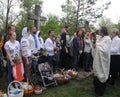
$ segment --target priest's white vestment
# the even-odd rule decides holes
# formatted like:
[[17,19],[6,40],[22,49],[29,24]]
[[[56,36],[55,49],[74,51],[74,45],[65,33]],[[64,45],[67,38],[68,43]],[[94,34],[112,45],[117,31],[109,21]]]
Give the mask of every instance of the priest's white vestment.
[[111,42],[111,38],[109,36],[106,36],[102,37],[98,42],[97,40],[96,47],[93,51],[94,52],[93,59],[94,57],[93,66],[94,76],[98,78],[100,82],[104,83],[105,82],[107,81],[109,75],[110,63],[110,52]]

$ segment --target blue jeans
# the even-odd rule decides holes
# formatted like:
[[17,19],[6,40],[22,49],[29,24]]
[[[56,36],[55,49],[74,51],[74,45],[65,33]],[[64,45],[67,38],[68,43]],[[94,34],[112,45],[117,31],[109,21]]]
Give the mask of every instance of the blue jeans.
[[12,67],[9,60],[7,58],[7,65],[6,63],[7,73],[8,82],[9,84],[12,80],[13,81],[12,71]]
[[84,66],[83,67],[85,71],[90,71],[90,64],[91,58],[90,60],[91,56],[90,58],[90,53],[86,52],[84,52]]
[[74,55],[74,57],[73,68],[75,68],[76,69],[78,64],[78,60],[79,56],[78,55]]

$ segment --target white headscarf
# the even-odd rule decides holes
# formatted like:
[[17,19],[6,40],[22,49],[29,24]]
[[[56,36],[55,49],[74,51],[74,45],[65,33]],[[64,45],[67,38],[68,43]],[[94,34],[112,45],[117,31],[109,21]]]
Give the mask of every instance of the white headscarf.
[[22,35],[25,39],[26,38],[30,35],[29,34],[27,30],[27,27],[24,27],[22,30]]
[[37,31],[36,35],[37,35],[38,37],[39,33],[41,33],[41,31]]

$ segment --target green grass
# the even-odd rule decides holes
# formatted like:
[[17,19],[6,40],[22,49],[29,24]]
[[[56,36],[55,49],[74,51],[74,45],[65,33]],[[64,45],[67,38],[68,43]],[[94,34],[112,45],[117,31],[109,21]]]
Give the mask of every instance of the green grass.
[[[50,87],[49,87],[45,90],[44,90],[42,94],[38,95],[31,95],[31,97],[94,97],[93,81],[93,77],[91,76],[87,78],[80,81],[76,80],[71,80],[69,83],[61,85]],[[116,81],[116,82],[115,86],[112,86],[108,85],[105,93],[103,97],[120,97],[120,80]],[[0,79],[0,90],[8,91],[7,90],[7,85],[6,80],[7,79],[4,78]],[[29,95],[28,97],[30,97]]]
[[[60,85],[56,87],[51,87],[44,91],[43,92],[41,95],[32,95],[32,97],[94,97],[94,93],[93,90],[94,92],[93,86],[93,82],[92,84],[93,80],[93,77],[92,76],[90,77],[85,79],[81,81],[73,80],[70,81],[70,83],[62,85]],[[118,81],[114,87],[109,85],[108,85],[104,96],[102,97],[120,97],[120,82]]]

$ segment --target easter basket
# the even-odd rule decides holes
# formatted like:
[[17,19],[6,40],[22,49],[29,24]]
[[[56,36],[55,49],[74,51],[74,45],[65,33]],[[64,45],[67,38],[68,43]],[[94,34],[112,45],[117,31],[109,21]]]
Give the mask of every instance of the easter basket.
[[56,73],[54,74],[54,78],[55,78],[58,84],[62,84],[67,83],[70,81],[71,77],[67,74],[66,73],[64,70],[65,69],[57,69]]
[[8,87],[8,97],[23,97],[24,93],[24,91],[23,87],[21,83],[17,81],[14,81],[10,83]]
[[34,85],[30,82],[27,80],[27,82],[22,83],[23,85],[24,91],[24,95],[29,95],[33,94],[34,90]]
[[41,94],[42,92],[42,87],[40,86],[36,86],[34,92],[36,94]]
[[68,83],[70,80],[70,78],[68,78],[64,75],[63,77],[56,78],[57,83],[60,84]]
[[70,78],[77,78],[78,76],[78,72],[77,72],[73,70],[67,70],[66,73],[72,77]]

